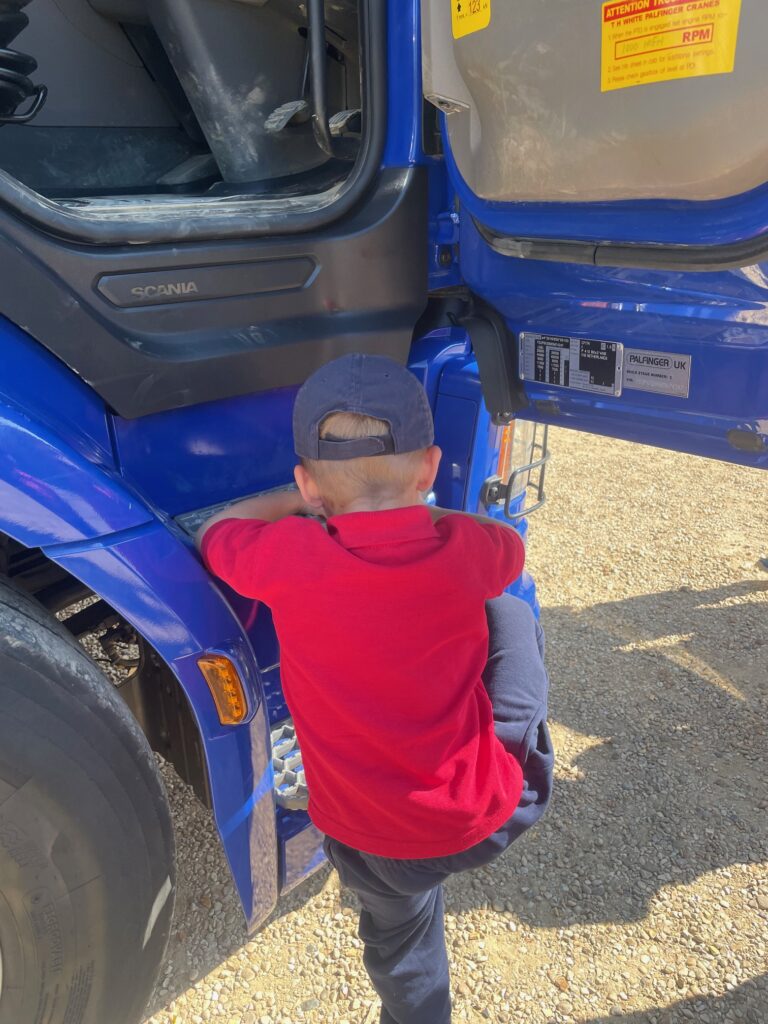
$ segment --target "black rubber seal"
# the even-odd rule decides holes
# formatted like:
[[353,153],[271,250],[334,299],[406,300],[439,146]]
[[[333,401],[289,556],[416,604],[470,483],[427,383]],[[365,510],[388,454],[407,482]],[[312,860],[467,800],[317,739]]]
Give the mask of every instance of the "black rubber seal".
[[[5,172],[0,171],[0,204],[45,233],[94,245],[149,244],[167,242],[216,240],[297,234],[316,231],[349,213],[363,197],[376,177],[382,160],[387,132],[387,43],[386,0],[360,0],[361,61],[363,72],[363,134],[360,154],[337,198],[325,205],[305,210],[294,208],[276,212],[274,216],[253,216],[253,197],[246,195],[229,199],[191,199],[188,204],[155,204],[145,201],[126,201],[113,210],[89,211],[87,200],[69,206],[50,200],[33,191]],[[293,199],[290,205],[298,208],[302,201]]]
[[768,233],[763,233],[745,241],[729,244],[701,246],[623,243],[565,239],[559,240],[514,237],[497,232],[473,218],[473,222],[480,235],[494,251],[509,258],[599,266],[672,271],[710,272],[742,268],[768,259]]

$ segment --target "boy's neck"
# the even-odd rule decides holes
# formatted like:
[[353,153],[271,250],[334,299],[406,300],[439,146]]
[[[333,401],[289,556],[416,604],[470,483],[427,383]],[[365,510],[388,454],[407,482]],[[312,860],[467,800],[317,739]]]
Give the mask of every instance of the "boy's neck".
[[335,508],[331,514],[335,516],[357,512],[370,512],[391,510],[425,504],[419,491],[415,491],[393,497],[383,498],[378,500],[365,496],[355,499],[344,506]]

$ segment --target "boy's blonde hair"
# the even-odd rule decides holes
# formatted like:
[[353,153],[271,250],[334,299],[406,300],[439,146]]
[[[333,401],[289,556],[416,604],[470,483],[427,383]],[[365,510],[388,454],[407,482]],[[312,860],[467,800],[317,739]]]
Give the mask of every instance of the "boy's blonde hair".
[[[328,511],[345,506],[364,496],[374,502],[395,498],[414,484],[419,471],[424,449],[413,452],[363,457],[340,461],[302,459],[302,463],[317,485]],[[320,424],[319,433],[321,438],[330,437],[346,440],[372,436],[385,436],[389,434],[389,425],[384,420],[350,412],[338,412],[327,415]]]

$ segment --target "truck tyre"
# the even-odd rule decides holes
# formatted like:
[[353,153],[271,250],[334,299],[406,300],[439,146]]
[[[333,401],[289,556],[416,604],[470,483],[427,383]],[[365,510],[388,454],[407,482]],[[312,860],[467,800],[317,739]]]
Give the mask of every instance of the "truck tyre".
[[162,960],[170,928],[175,888],[173,833],[166,796],[150,746],[112,685],[57,621],[28,596],[0,580],[0,1024],[136,1024],[141,1020]]

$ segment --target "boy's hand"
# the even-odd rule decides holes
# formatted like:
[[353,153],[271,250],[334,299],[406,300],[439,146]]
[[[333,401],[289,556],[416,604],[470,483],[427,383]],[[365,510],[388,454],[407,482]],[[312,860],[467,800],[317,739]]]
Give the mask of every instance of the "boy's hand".
[[317,516],[325,515],[321,501],[316,505],[305,502],[298,490],[282,490],[242,500],[231,505],[217,513],[209,519],[200,527],[195,536],[195,543],[199,549],[206,531],[217,523],[231,518],[257,519],[269,522],[274,522],[287,516],[306,514]]

